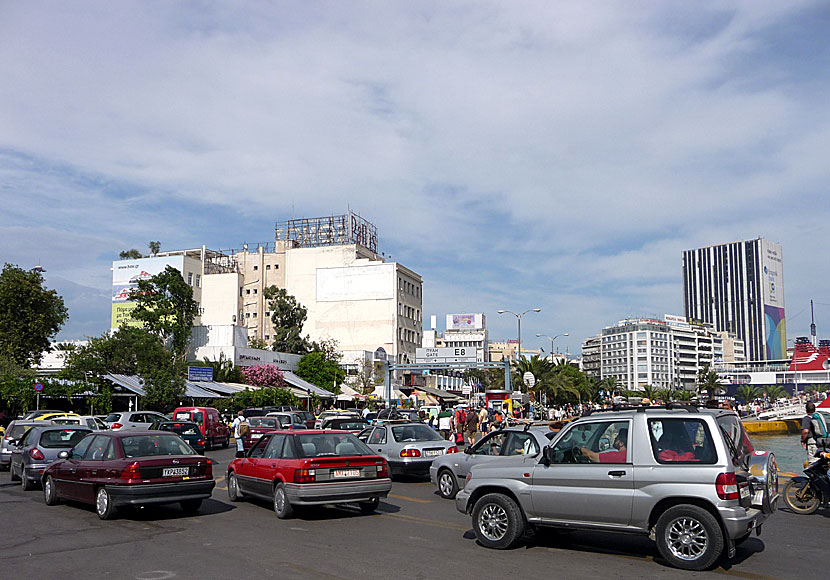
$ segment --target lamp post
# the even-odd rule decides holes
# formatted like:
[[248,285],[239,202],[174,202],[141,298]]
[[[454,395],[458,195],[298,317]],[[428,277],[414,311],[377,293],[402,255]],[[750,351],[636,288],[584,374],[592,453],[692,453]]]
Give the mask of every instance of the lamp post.
[[555,339],[561,336],[569,336],[568,332],[563,333],[551,337],[549,335],[537,333],[535,337],[544,337],[550,339],[551,343],[551,349],[550,351],[551,361],[553,364],[554,350],[554,343]]
[[496,312],[500,315],[505,313],[509,313],[514,315],[517,319],[518,329],[518,349],[516,359],[517,365],[521,356],[521,320],[523,316],[529,312],[534,312],[538,313],[542,310],[539,308],[532,308],[534,309],[529,309],[521,313],[516,313],[512,311],[508,310],[499,310]]

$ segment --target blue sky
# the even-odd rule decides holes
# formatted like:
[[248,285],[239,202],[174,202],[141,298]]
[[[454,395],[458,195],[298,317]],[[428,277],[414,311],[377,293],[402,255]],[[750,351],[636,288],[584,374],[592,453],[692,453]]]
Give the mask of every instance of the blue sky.
[[548,348],[549,342],[533,335],[571,333],[556,345],[579,353],[581,340],[624,317],[682,314],[681,250],[759,236],[782,244],[789,337],[808,333],[810,297],[815,300],[820,335],[830,338],[830,266],[828,260],[830,105],[830,8],[824,2],[775,0],[734,2],[236,2],[0,3],[0,261],[47,268],[46,281],[67,300],[71,316],[60,338],[100,334],[109,326],[110,264],[119,251],[160,240],[164,250],[203,245],[220,250],[273,239],[274,223],[290,218],[344,213],[349,206],[377,225],[380,249],[424,277],[424,315],[484,311],[494,340],[515,337],[515,319],[496,310],[543,309],[523,319],[523,344]]

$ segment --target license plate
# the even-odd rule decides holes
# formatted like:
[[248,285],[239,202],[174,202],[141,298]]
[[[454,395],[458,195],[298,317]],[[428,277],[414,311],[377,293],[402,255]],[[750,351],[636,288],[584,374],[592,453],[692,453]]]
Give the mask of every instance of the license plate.
[[178,468],[164,468],[162,472],[163,477],[187,476],[190,468],[184,467]]
[[360,470],[356,469],[351,469],[347,470],[334,470],[333,475],[335,478],[358,477],[360,474]]
[[443,454],[443,450],[425,450],[424,452],[424,456],[427,457],[442,455]]
[[253,439],[258,439],[262,437],[262,434],[260,433],[255,433],[257,434],[252,434],[251,437]]
[[740,497],[742,498],[746,498],[750,496],[750,491],[748,486],[745,486],[740,488]]

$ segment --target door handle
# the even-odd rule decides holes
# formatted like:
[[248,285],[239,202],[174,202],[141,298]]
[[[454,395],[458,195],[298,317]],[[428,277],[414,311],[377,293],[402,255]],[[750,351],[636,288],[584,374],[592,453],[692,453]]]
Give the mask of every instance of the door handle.
[[609,471],[608,474],[611,477],[621,477],[626,475],[626,471],[622,470],[618,470],[620,471]]
[[93,475],[97,475],[97,469],[95,469],[91,471],[92,476]]

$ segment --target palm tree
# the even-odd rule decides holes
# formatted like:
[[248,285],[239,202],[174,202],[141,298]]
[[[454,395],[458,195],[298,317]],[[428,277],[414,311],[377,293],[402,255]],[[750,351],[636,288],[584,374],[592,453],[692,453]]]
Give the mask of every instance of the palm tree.
[[692,391],[689,391],[685,389],[678,389],[671,392],[670,398],[674,401],[689,401],[692,399],[693,395]]
[[646,398],[653,401],[660,397],[660,390],[652,385],[646,384],[638,394],[642,394],[643,398]]
[[711,370],[708,364],[705,364],[700,370],[698,374],[698,392],[705,392],[708,398],[712,399],[715,395],[724,391],[723,385],[721,385],[719,376],[716,372]]
[[787,393],[784,388],[780,385],[766,385],[763,390],[770,402],[774,402],[778,399],[787,397]]
[[760,396],[761,390],[753,386],[748,384],[744,384],[739,386],[736,391],[736,397],[744,402],[748,404]]

